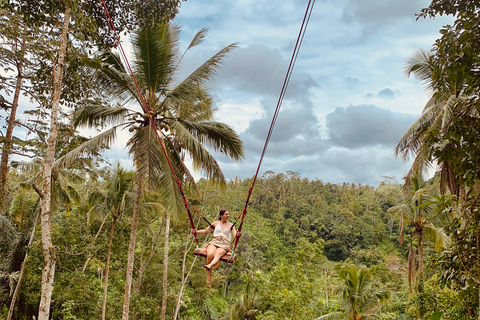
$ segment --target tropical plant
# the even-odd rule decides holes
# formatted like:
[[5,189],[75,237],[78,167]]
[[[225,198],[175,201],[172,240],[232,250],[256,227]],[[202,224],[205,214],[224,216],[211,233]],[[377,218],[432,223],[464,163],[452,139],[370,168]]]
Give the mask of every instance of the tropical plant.
[[433,167],[430,160],[438,160],[441,172],[440,191],[444,195],[447,185],[451,193],[458,195],[460,187],[451,162],[434,156],[434,149],[439,147],[437,139],[441,141],[441,148],[445,151],[462,147],[453,141],[441,139],[443,135],[450,129],[455,119],[477,113],[469,97],[464,91],[464,75],[458,73],[453,75],[444,72],[435,55],[425,50],[420,49],[414,52],[405,64],[404,72],[407,77],[413,74],[424,84],[426,91],[432,95],[424,107],[421,115],[400,139],[395,148],[395,156],[400,155],[404,160],[408,160],[411,155],[415,158],[407,177],[407,182],[410,177],[425,169]]
[[112,220],[111,224],[104,275],[104,290],[102,306],[102,319],[105,319],[106,311],[110,261],[115,228],[117,222],[121,215],[132,209],[134,196],[132,191],[133,185],[133,172],[125,171],[118,162],[108,173],[106,179],[104,189],[94,189],[88,196],[88,202],[91,207],[88,213],[89,215],[96,214],[96,215],[111,216]]
[[259,301],[254,284],[253,277],[249,277],[246,273],[244,273],[245,285],[236,303],[231,306],[231,308],[225,317],[225,319],[234,320],[255,320],[261,313],[258,307]]
[[[98,85],[101,90],[101,96],[107,97],[109,101],[96,100],[75,112],[75,121],[76,126],[85,125],[94,127],[111,125],[111,127],[77,148],[58,161],[59,165],[71,164],[81,152],[90,152],[102,149],[113,142],[118,130],[127,129],[131,135],[126,145],[134,160],[136,195],[132,221],[132,231],[129,248],[124,313],[124,319],[128,319],[128,308],[133,270],[133,257],[138,219],[139,201],[142,187],[157,189],[168,205],[167,210],[175,219],[184,209],[183,203],[176,180],[195,182],[184,161],[186,154],[192,159],[194,169],[201,171],[211,180],[224,185],[225,179],[220,167],[211,153],[207,150],[207,146],[238,161],[243,157],[243,149],[241,141],[235,131],[228,125],[214,121],[213,99],[208,95],[204,85],[217,71],[223,58],[235,45],[230,45],[221,50],[182,81],[178,82],[175,73],[183,56],[179,57],[179,26],[171,24],[160,24],[150,28],[144,28],[135,33],[132,42],[134,49],[134,59],[129,64],[133,66],[134,78],[130,75],[128,66],[121,63],[120,57],[112,51],[102,52],[100,61],[96,64]],[[207,29],[203,29],[197,33],[187,49],[191,49],[201,43],[206,35]]]
[[341,280],[341,284],[338,288],[337,291],[342,300],[342,306],[344,311],[335,312],[316,318],[316,320],[345,319],[358,320],[367,318],[374,315],[377,308],[378,310],[381,303],[388,299],[389,295],[387,291],[382,288],[380,284],[374,276],[371,270],[365,267],[350,266],[342,268],[338,276]]
[[[422,272],[423,264],[423,242],[425,237],[432,242],[437,251],[447,246],[449,240],[443,229],[438,227],[438,223],[441,222],[445,215],[452,213],[444,210],[442,199],[439,195],[439,183],[437,178],[432,183],[426,182],[420,172],[415,175],[410,177],[408,187],[392,184],[384,184],[379,187],[378,192],[392,197],[395,205],[387,210],[398,217],[400,222],[399,241],[402,245],[404,237],[404,229],[405,225],[412,226],[410,244],[408,259],[408,265],[409,285],[413,283],[416,273]],[[413,235],[417,235],[417,245],[418,257],[415,257],[415,253],[413,249]]]

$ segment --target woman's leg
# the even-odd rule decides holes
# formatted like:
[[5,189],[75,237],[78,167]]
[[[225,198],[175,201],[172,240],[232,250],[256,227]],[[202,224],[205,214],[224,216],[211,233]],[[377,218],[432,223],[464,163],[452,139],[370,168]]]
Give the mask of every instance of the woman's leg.
[[206,265],[207,265],[211,262],[214,257],[217,247],[214,247],[216,246],[210,244],[207,248],[207,250]]
[[207,285],[211,285],[211,269],[208,269],[207,272]]
[[220,259],[227,251],[227,250],[220,248],[216,248],[216,250],[213,259],[205,266],[209,269],[211,269]]
[[207,284],[210,285],[211,283],[211,268],[207,267],[207,263],[208,265],[213,259],[218,248],[213,245],[209,245],[207,248],[207,254],[206,261],[206,265],[203,266],[206,267],[207,271]]

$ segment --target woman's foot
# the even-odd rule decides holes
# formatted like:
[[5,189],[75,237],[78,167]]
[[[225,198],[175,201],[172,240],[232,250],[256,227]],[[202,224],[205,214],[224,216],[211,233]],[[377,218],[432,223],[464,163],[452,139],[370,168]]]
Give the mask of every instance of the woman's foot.
[[211,280],[207,280],[207,285],[211,285]]
[[202,266],[208,271],[212,270],[211,269],[211,267],[207,265]]

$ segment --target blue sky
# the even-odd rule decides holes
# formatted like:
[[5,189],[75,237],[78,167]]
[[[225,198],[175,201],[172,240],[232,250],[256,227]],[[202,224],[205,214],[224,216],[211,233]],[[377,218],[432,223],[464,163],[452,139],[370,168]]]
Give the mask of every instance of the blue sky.
[[[420,83],[415,78],[406,78],[403,74],[404,63],[413,51],[420,48],[429,49],[439,36],[439,28],[452,22],[452,18],[417,20],[415,16],[430,1],[416,0],[325,0],[316,2],[282,107],[259,174],[269,170],[278,173],[289,170],[297,172],[303,177],[335,183],[345,182],[378,185],[383,176],[395,177],[400,182],[410,165],[394,158],[393,149],[397,141],[418,116],[428,98]],[[222,69],[209,86],[218,108],[216,119],[235,127],[245,144],[246,159],[238,164],[218,154],[218,159],[227,178],[246,178],[254,175],[308,1],[308,0],[277,1],[261,0],[189,0],[183,3],[176,21],[182,28],[182,42],[186,46],[197,31],[204,27],[210,28],[206,41],[188,54],[183,63],[183,73],[190,71],[226,45],[237,42],[239,46],[225,60]]]
[[[277,122],[260,171],[260,175],[268,170],[278,173],[293,171],[305,178],[334,183],[359,183],[377,186],[385,175],[400,181],[411,165],[394,158],[393,148],[400,137],[417,118],[428,98],[419,81],[403,76],[403,66],[413,51],[421,48],[429,50],[439,35],[440,28],[454,20],[450,17],[416,20],[415,14],[430,3],[426,0],[317,0],[304,39]],[[238,43],[238,47],[228,55],[218,75],[207,85],[217,107],[216,120],[227,123],[239,133],[244,143],[246,158],[239,164],[219,154],[215,154],[227,179],[252,177],[255,173],[305,11],[308,0],[273,1],[267,0],[189,0],[183,3],[175,22],[182,26],[181,42],[186,48],[196,32],[205,27],[209,28],[209,33],[204,42],[187,53],[180,68],[180,77],[189,73],[222,48],[232,43]],[[132,166],[124,145],[127,136],[120,135],[118,143],[105,155],[113,161],[120,160],[127,168]],[[28,101],[22,101],[21,112],[29,107]],[[19,136],[26,134],[18,127],[14,133]],[[97,133],[85,131],[84,135],[89,136]]]

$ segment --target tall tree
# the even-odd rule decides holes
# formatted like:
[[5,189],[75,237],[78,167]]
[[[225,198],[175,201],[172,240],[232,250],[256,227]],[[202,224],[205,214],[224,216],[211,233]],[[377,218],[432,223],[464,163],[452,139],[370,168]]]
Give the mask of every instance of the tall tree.
[[[101,124],[113,126],[73,151],[59,162],[67,165],[81,153],[99,149],[112,143],[116,135],[117,130],[127,128],[131,135],[126,145],[133,158],[135,170],[135,183],[137,191],[132,221],[132,229],[128,257],[123,319],[128,319],[130,293],[133,274],[134,251],[137,228],[139,204],[142,187],[158,189],[168,205],[167,209],[174,217],[185,210],[175,178],[169,166],[169,161],[178,180],[195,183],[183,160],[187,154],[192,158],[194,168],[201,171],[211,180],[224,184],[225,179],[219,165],[206,146],[238,160],[243,156],[243,147],[238,135],[228,125],[214,121],[213,101],[203,86],[217,71],[223,58],[235,45],[227,46],[209,59],[190,75],[180,82],[176,82],[175,72],[183,56],[179,57],[179,27],[175,25],[161,24],[156,26],[142,29],[135,33],[132,43],[134,47],[135,58],[129,63],[134,67],[136,83],[131,76],[128,67],[121,63],[120,57],[110,51],[104,52],[98,65],[98,84],[102,90],[101,94],[109,99],[110,105],[97,101],[76,111],[76,124],[94,126]],[[191,49],[202,42],[208,30],[204,29],[197,33],[187,49]],[[159,130],[155,131],[148,112]],[[165,148],[168,158],[164,154],[159,139]]]
[[106,315],[107,296],[110,262],[115,227],[118,220],[127,210],[131,210],[132,208],[134,198],[133,191],[133,172],[129,172],[122,168],[118,162],[117,165],[107,174],[105,186],[103,190],[96,189],[91,192],[88,199],[91,206],[90,212],[105,215],[110,215],[112,219],[109,238],[104,277],[104,292],[103,297],[101,318],[104,320]]
[[[407,131],[400,139],[395,149],[395,155],[400,155],[406,161],[411,155],[415,158],[407,177],[407,185],[409,177],[432,166],[432,160],[438,162],[441,172],[440,190],[444,195],[447,185],[451,193],[458,195],[460,191],[459,178],[455,173],[451,161],[435,156],[433,151],[438,147],[436,141],[442,140],[442,149],[450,151],[461,148],[459,143],[442,138],[454,125],[455,119],[465,117],[475,112],[469,98],[464,89],[465,81],[464,75],[460,72],[453,74],[444,71],[436,55],[424,50],[416,50],[405,64],[404,72],[407,77],[413,74],[424,84],[426,90],[431,96],[424,108],[420,117]],[[436,83],[443,82],[441,86]]]
[[[51,182],[57,138],[58,118],[62,98],[68,102],[75,102],[78,97],[84,94],[84,90],[66,90],[72,87],[71,83],[65,86],[64,79],[64,71],[75,65],[79,59],[67,60],[67,46],[69,42],[69,35],[77,41],[70,44],[77,44],[77,48],[87,48],[111,46],[115,42],[115,38],[109,29],[110,25],[105,18],[104,3],[87,1],[62,1],[58,0],[50,1],[39,0],[31,1],[18,0],[7,3],[13,7],[21,9],[22,17],[25,21],[34,25],[39,25],[50,30],[53,36],[50,40],[56,44],[50,52],[45,52],[45,57],[51,57],[52,52],[56,53],[51,70],[53,70],[53,80],[50,75],[52,72],[37,73],[38,85],[37,91],[51,93],[48,102],[50,113],[50,123],[46,149],[43,159],[44,167],[42,179],[42,188],[39,193],[41,200],[41,210],[42,244],[44,256],[44,268],[42,274],[42,292],[39,310],[39,320],[49,319],[51,295],[52,293],[56,258],[55,251],[51,238],[51,210],[50,206],[51,192]],[[145,11],[145,1],[138,0],[132,3],[119,0],[117,1],[109,1],[109,7],[113,13],[118,31],[130,30],[142,24],[150,24],[153,22],[143,19],[131,19],[132,15]],[[175,14],[179,1],[174,0],[165,5],[158,5],[151,7],[151,17],[168,17]],[[45,87],[43,83],[51,84],[51,87]],[[75,79],[72,74],[71,79]]]
[[412,239],[410,239],[410,249],[408,257],[408,272],[409,286],[413,283],[416,273],[420,274],[423,269],[423,249],[425,237],[432,242],[437,250],[444,248],[448,245],[449,239],[444,231],[438,224],[443,214],[446,214],[441,205],[436,199],[439,193],[438,184],[438,180],[431,183],[424,180],[420,173],[410,178],[409,185],[405,187],[399,185],[385,184],[381,185],[378,189],[379,192],[389,196],[393,196],[394,206],[387,210],[398,217],[400,221],[400,229],[399,240],[402,244],[404,233],[404,225],[412,226],[411,232],[412,236],[416,235],[417,239],[417,257],[412,247]]

